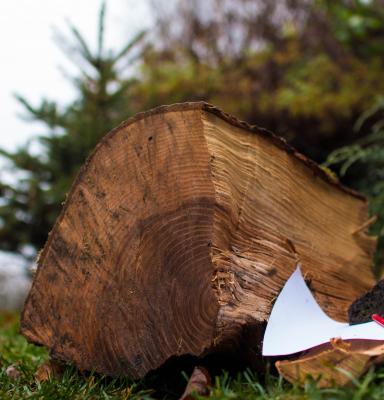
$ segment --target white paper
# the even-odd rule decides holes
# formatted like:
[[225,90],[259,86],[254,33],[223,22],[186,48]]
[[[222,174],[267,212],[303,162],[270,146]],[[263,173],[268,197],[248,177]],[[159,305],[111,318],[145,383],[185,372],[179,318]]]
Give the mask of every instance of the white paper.
[[265,356],[277,356],[297,353],[328,342],[333,338],[340,338],[345,340],[354,339],[384,340],[384,328],[374,321],[361,324],[351,325],[344,323],[337,322],[326,315],[317,303],[305,282],[301,273],[300,267],[298,267],[288,280],[282,290],[275,303],[270,316],[264,336],[262,354]]

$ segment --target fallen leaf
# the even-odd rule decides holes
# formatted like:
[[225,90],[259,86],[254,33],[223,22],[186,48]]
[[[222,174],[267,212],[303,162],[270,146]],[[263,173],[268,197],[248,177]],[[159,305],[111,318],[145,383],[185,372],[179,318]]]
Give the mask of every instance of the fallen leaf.
[[44,363],[39,366],[35,374],[35,380],[40,383],[44,382],[54,377],[58,378],[61,377],[64,371],[64,367],[63,364],[57,361],[51,359],[44,362]]
[[295,358],[287,360],[276,361],[276,366],[280,374],[290,382],[295,384],[304,385],[309,374],[317,381],[318,387],[326,388],[331,386],[335,383],[341,386],[348,384],[353,377],[358,378],[372,364],[382,363],[384,352],[384,342],[380,341],[360,339],[348,341],[345,341],[339,338],[334,338],[328,343],[309,350]]
[[21,374],[16,368],[14,365],[10,365],[6,370],[6,374],[9,378],[13,380],[17,380],[21,375]]
[[209,388],[211,385],[211,378],[207,370],[203,367],[198,366],[194,368],[193,372],[189,380],[185,390],[183,394],[179,400],[193,400],[192,394],[198,394],[202,396],[209,396]]

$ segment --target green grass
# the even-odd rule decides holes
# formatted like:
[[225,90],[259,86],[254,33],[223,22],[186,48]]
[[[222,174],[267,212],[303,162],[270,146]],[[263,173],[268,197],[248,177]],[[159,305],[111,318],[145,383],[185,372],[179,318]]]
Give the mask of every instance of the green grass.
[[[177,399],[179,394],[166,387],[161,387],[161,383],[152,378],[146,381],[134,382],[128,379],[112,379],[92,374],[82,375],[72,366],[68,366],[61,377],[38,383],[35,379],[36,370],[48,357],[47,352],[42,348],[27,343],[25,339],[18,333],[18,318],[14,315],[0,314],[0,400],[15,399],[90,399],[151,399],[155,398],[170,399]],[[274,399],[284,400],[309,399],[342,399],[349,400],[372,399],[384,399],[384,368],[371,369],[361,380],[354,380],[348,388],[318,389],[314,380],[308,379],[306,386],[302,389],[285,382],[279,377],[269,374],[261,379],[249,370],[243,371],[233,378],[224,372],[219,376],[215,377],[210,399],[236,399],[240,400],[257,399],[269,400]],[[6,368],[13,364],[21,372],[19,379],[13,380],[6,375]],[[180,372],[179,379],[183,386],[186,377]]]

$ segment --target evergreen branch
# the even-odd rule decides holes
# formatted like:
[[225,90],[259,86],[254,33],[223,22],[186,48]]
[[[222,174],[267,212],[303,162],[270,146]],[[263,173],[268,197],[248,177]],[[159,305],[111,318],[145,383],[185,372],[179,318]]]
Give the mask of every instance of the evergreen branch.
[[358,119],[355,124],[354,128],[355,132],[356,132],[360,131],[363,125],[368,119],[376,114],[381,110],[383,109],[384,105],[384,96],[379,96],[373,106],[366,110]]
[[77,68],[83,70],[81,66],[85,60],[85,65],[91,65],[94,69],[94,66],[87,60],[79,49],[79,48],[75,46],[70,44],[65,36],[58,30],[54,29],[54,34],[53,39],[58,48],[59,48],[71,63]]
[[68,20],[68,24],[70,29],[77,40],[77,41],[79,45],[78,49],[84,58],[85,59],[91,63],[94,64],[95,59],[85,40],[76,27],[69,21]]
[[105,18],[106,10],[106,4],[105,0],[102,3],[99,14],[98,35],[98,47],[97,56],[100,61],[102,59],[103,51],[104,31]]
[[121,51],[114,57],[113,62],[114,64],[122,58],[137,45],[141,42],[142,42],[144,38],[146,35],[146,31],[139,31],[135,36],[125,47],[123,47]]

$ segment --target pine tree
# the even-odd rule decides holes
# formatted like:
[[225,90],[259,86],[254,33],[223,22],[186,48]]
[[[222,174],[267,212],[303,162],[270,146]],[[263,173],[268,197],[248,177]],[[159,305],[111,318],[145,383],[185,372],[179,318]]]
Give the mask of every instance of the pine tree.
[[371,228],[371,234],[378,236],[378,244],[376,256],[376,272],[378,276],[382,276],[384,269],[384,96],[379,96],[374,105],[363,113],[355,125],[355,129],[358,134],[367,124],[370,133],[357,139],[353,143],[333,151],[328,158],[326,164],[338,169],[341,177],[348,176],[350,174],[355,177],[353,184],[355,188],[359,190],[366,195],[369,200],[371,214],[376,217],[376,222]]
[[104,49],[104,37],[105,3],[99,11],[98,42],[96,51],[92,51],[77,28],[70,24],[71,39],[58,35],[58,45],[75,64],[79,71],[77,76],[69,78],[77,90],[77,99],[64,107],[60,107],[57,101],[43,99],[37,108],[20,95],[17,98],[26,111],[29,119],[43,123],[47,129],[47,133],[34,138],[32,142],[38,142],[39,154],[31,148],[31,141],[14,152],[0,150],[1,154],[6,160],[17,181],[9,185],[4,179],[0,182],[0,248],[4,250],[21,251],[28,246],[36,250],[42,246],[61,209],[61,205],[77,172],[94,146],[105,133],[132,114],[131,94],[136,81],[133,77],[126,77],[127,66],[133,67],[143,47],[145,32],[140,32],[119,51]]

